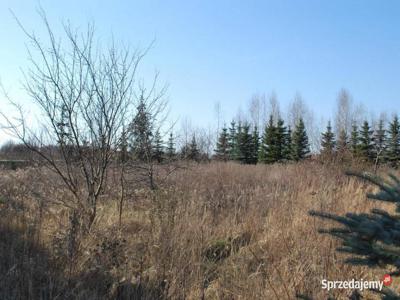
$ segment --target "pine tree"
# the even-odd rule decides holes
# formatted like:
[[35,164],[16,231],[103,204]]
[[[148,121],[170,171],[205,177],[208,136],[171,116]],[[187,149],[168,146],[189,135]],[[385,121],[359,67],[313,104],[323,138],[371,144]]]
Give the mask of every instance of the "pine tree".
[[286,133],[285,140],[283,156],[283,159],[287,161],[292,160],[293,156],[292,137],[292,131],[290,126],[288,126],[288,129]]
[[397,116],[393,117],[393,121],[389,124],[388,137],[386,156],[391,165],[395,167],[399,165],[400,159],[400,125],[399,120]]
[[152,133],[152,129],[151,118],[150,114],[147,110],[146,104],[142,96],[139,102],[137,109],[137,113],[132,122],[130,128],[131,134],[133,139],[132,144],[132,150],[135,157],[140,160],[147,160],[151,159],[151,151],[152,147],[151,142],[153,134]]
[[297,161],[304,159],[310,152],[309,148],[308,137],[306,132],[304,123],[302,118],[301,117],[297,125],[293,134],[293,158],[296,162]]
[[174,142],[173,133],[171,132],[169,136],[168,143],[166,151],[166,155],[170,161],[171,160],[174,159],[176,155],[175,143]]
[[250,132],[250,125],[246,123],[243,126],[239,125],[240,131],[239,129],[238,136],[238,159],[241,163],[250,164],[252,163],[253,143],[253,139],[252,136]]
[[285,126],[284,127],[284,123],[283,119],[279,118],[277,122],[275,136],[275,150],[276,148],[275,157],[275,161],[281,161],[285,159],[285,151],[287,135],[287,130]]
[[153,159],[159,163],[160,163],[163,161],[164,157],[164,147],[163,142],[159,131],[158,129],[155,135],[154,134],[153,151]]
[[370,127],[368,121],[364,121],[360,131],[359,141],[360,141],[359,145],[360,153],[361,157],[366,161],[371,161],[373,158],[373,143],[372,134],[373,132]]
[[70,125],[69,127],[68,117],[68,113],[67,108],[64,104],[61,109],[60,121],[56,124],[58,133],[58,142],[61,146],[65,146],[69,143],[68,142],[71,137],[69,133]]
[[200,157],[200,153],[198,148],[196,139],[195,135],[193,135],[192,140],[189,146],[188,153],[188,158],[191,160],[199,161]]
[[236,160],[237,154],[237,137],[236,124],[234,120],[232,120],[231,125],[230,129],[229,127],[228,145],[229,159],[232,160]]
[[264,127],[264,129],[263,133],[261,137],[260,146],[259,144],[258,161],[260,163],[266,163],[266,155],[267,149],[266,145],[267,127]]
[[225,125],[221,132],[219,138],[217,142],[215,153],[216,153],[215,157],[219,160],[226,161],[229,159],[229,137],[227,127],[226,129]]
[[360,157],[360,141],[358,128],[356,124],[354,124],[353,123],[352,128],[350,143],[350,149],[354,160]]
[[241,145],[241,140],[243,139],[242,134],[243,136],[243,127],[241,121],[239,121],[237,127],[236,132],[235,143],[235,147],[233,150],[233,154],[234,160],[238,161],[242,161],[241,159],[242,155],[241,150],[242,152]]
[[267,163],[273,163],[277,161],[276,157],[277,157],[276,137],[276,133],[277,129],[274,124],[273,116],[271,114],[269,120],[269,121],[266,127],[265,128],[262,140],[259,158],[260,162]]
[[386,147],[386,131],[384,127],[384,120],[380,119],[377,130],[375,132],[373,142],[373,150],[375,163],[378,164],[384,160],[385,151]]
[[260,145],[260,141],[259,134],[257,126],[254,126],[254,128],[252,136],[252,154],[251,163],[253,164],[257,164],[258,160],[259,149]]
[[[338,223],[340,227],[319,230],[320,233],[328,234],[340,240],[341,244],[336,251],[344,252],[350,255],[344,262],[353,265],[363,265],[372,268],[376,267],[391,270],[390,276],[399,276],[400,272],[400,240],[399,236],[400,220],[400,179],[390,174],[388,179],[383,179],[373,175],[365,174],[357,174],[351,173],[350,175],[356,176],[378,187],[379,191],[373,194],[368,194],[367,197],[372,200],[395,204],[396,209],[389,212],[381,209],[372,209],[370,213],[348,213],[344,216],[340,216],[324,212],[310,211],[310,215]],[[387,287],[380,291],[374,291],[381,294],[382,299],[391,300],[400,299],[400,295]]]
[[329,120],[327,127],[326,132],[322,133],[321,148],[321,155],[325,156],[326,157],[332,158],[334,151],[336,143],[332,129],[331,123]]

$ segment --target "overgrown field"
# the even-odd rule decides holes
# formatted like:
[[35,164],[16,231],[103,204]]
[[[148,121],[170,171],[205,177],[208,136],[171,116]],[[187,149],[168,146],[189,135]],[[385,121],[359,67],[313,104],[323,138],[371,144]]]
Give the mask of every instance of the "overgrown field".
[[[341,214],[348,212],[362,212],[381,205],[366,199],[366,192],[371,191],[371,187],[357,179],[346,176],[340,167],[309,162],[299,164],[275,165],[242,165],[231,163],[217,163],[193,165],[176,171],[154,191],[142,186],[128,183],[129,192],[123,208],[121,223],[119,223],[118,190],[109,189],[104,191],[95,221],[89,233],[80,234],[79,216],[62,202],[70,196],[56,176],[44,169],[3,170],[0,175],[0,299],[247,299],[295,299],[296,293],[312,295],[316,299],[327,299],[328,293],[320,288],[322,278],[334,280],[363,279],[380,280],[388,270],[349,266],[341,263],[346,256],[335,251],[338,242],[330,237],[318,233],[318,228],[326,228],[333,225],[307,215],[311,209]],[[335,298],[342,299],[352,291],[331,291]],[[393,289],[399,286],[395,279]],[[368,298],[374,294],[363,293]]]

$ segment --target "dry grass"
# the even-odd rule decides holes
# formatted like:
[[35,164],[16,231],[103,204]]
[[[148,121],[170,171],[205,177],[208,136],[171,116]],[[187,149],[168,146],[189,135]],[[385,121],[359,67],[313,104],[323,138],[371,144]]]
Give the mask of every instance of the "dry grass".
[[[383,205],[366,200],[365,193],[371,188],[356,179],[347,177],[339,167],[307,162],[302,164],[245,166],[231,163],[215,163],[182,169],[173,174],[163,186],[155,192],[132,185],[123,213],[122,228],[118,226],[117,192],[110,189],[103,198],[96,221],[90,233],[77,239],[74,215],[56,201],[69,196],[53,176],[44,170],[2,171],[0,179],[0,280],[0,299],[216,299],[294,299],[296,293],[310,294],[316,299],[326,299],[328,295],[321,287],[321,279],[344,280],[349,278],[379,280],[386,271],[347,266],[342,263],[344,256],[334,251],[338,243],[330,237],[318,234],[317,229],[331,225],[308,216],[308,211],[314,209],[337,213],[369,211],[373,207]],[[339,299],[349,295],[350,291],[334,291],[331,295]]]

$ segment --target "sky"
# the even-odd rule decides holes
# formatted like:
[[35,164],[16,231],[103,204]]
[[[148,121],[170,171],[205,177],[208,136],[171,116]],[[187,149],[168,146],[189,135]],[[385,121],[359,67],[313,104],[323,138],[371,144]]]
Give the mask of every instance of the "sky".
[[[0,0],[0,77],[10,94],[24,104],[30,103],[21,90],[21,70],[28,66],[26,46],[26,38],[11,14],[10,8],[28,30],[32,30],[39,36],[45,37],[44,29],[36,10],[41,4],[56,34],[60,28],[61,22],[70,21],[73,26],[84,28],[89,21],[95,23],[97,36],[100,40],[107,41],[112,37],[132,47],[145,47],[155,40],[154,45],[143,62],[140,75],[146,80],[156,71],[160,71],[160,80],[170,85],[167,93],[173,118],[181,119],[186,118],[198,126],[205,126],[215,121],[215,103],[220,102],[224,119],[228,121],[235,115],[239,107],[244,108],[253,94],[275,92],[283,110],[296,94],[300,93],[314,113],[327,119],[332,117],[338,92],[342,88],[348,89],[356,102],[360,102],[371,111],[397,112],[400,96],[400,1],[339,1],[285,1],[216,1],[165,1],[93,1],[54,1]],[[0,97],[0,109],[7,109],[4,98]]]

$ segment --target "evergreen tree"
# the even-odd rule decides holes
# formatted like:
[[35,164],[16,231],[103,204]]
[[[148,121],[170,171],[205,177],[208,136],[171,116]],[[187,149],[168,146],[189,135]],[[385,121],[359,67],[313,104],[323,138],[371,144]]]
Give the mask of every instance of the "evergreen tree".
[[267,149],[266,145],[267,133],[267,127],[264,127],[264,129],[263,133],[261,137],[260,146],[259,144],[258,161],[260,163],[266,163],[266,155]]
[[332,157],[334,153],[334,150],[336,143],[332,129],[331,123],[329,120],[327,127],[326,132],[322,133],[321,148],[321,155],[328,157]]
[[399,120],[397,116],[393,117],[393,121],[389,124],[388,137],[386,156],[388,161],[389,161],[392,166],[398,166],[400,159],[400,125]]
[[164,147],[163,142],[159,131],[158,129],[154,137],[153,148],[153,159],[157,161],[159,163],[161,163],[164,158]]
[[273,163],[277,161],[276,159],[277,155],[276,138],[276,133],[277,129],[274,124],[273,116],[271,114],[269,120],[269,121],[266,127],[265,128],[264,133],[262,139],[261,147],[259,157],[260,162],[267,163]]
[[386,131],[384,127],[384,120],[380,119],[377,130],[375,132],[373,142],[373,149],[374,157],[376,164],[384,160],[384,156],[386,147]]
[[171,161],[174,157],[175,159],[176,153],[175,144],[174,142],[173,133],[171,132],[169,136],[168,143],[166,151],[166,155]]
[[258,156],[260,144],[260,141],[259,134],[257,126],[254,126],[254,128],[252,138],[252,154],[251,163],[253,164],[257,164],[258,160]]
[[229,127],[228,145],[229,159],[232,160],[236,160],[237,156],[237,137],[236,124],[234,120],[232,120],[230,128]]
[[293,134],[293,158],[296,162],[297,161],[304,159],[310,152],[309,148],[308,137],[306,132],[304,123],[302,118],[301,117],[297,125]]
[[132,144],[132,150],[135,157],[140,160],[147,160],[151,159],[151,151],[152,147],[151,142],[153,134],[152,133],[152,129],[151,118],[150,114],[147,110],[146,104],[143,97],[141,97],[137,109],[137,113],[132,122],[130,130],[133,139]]
[[229,136],[227,128],[224,126],[217,142],[215,153],[216,153],[216,159],[224,161],[227,161],[229,158]]
[[359,145],[360,153],[361,157],[365,160],[370,162],[373,158],[373,143],[372,134],[373,132],[370,127],[368,121],[364,121],[360,131],[359,141],[360,141]]
[[188,148],[188,158],[192,160],[199,161],[200,157],[200,152],[198,148],[195,135],[193,135],[192,140]]
[[242,149],[241,142],[243,139],[242,134],[243,136],[243,127],[241,121],[239,121],[237,127],[236,132],[235,143],[235,147],[233,150],[233,154],[234,160],[238,161],[242,161],[242,152],[241,154]]
[[293,152],[292,141],[292,131],[290,126],[288,126],[288,129],[286,133],[285,140],[283,156],[283,159],[287,161],[292,160],[293,156],[292,157]]
[[[353,173],[349,175],[354,175],[378,187],[379,191],[373,194],[368,194],[367,197],[372,200],[390,203],[396,206],[396,210],[387,211],[375,208],[369,213],[348,213],[344,216],[340,216],[324,212],[311,211],[310,215],[337,222],[341,227],[326,229],[319,229],[320,233],[328,234],[340,240],[341,244],[336,250],[342,253],[344,252],[350,255],[344,262],[354,265],[363,265],[372,268],[376,267],[391,270],[390,276],[399,276],[400,272],[400,240],[399,236],[400,220],[400,179],[390,174],[388,179],[384,179],[368,174],[355,174]],[[390,300],[400,299],[400,295],[387,287],[382,290],[376,292],[381,294],[381,299]]]
[[279,118],[277,122],[275,134],[275,150],[276,148],[275,157],[275,161],[281,161],[285,159],[285,153],[287,134],[287,130],[285,126],[284,127],[284,123],[283,119]]
[[253,147],[253,138],[250,132],[250,125],[246,123],[243,126],[243,127],[239,124],[238,140],[237,139],[238,145],[238,159],[241,163],[250,164],[252,163]]
[[350,149],[354,160],[360,157],[360,141],[358,128],[356,124],[354,124],[353,123],[352,128],[350,143]]
[[61,113],[59,122],[56,124],[58,133],[58,141],[57,141],[61,146],[65,146],[69,143],[68,142],[71,137],[69,133],[69,128],[70,128],[68,120],[68,113],[67,108],[64,104],[61,109]]

